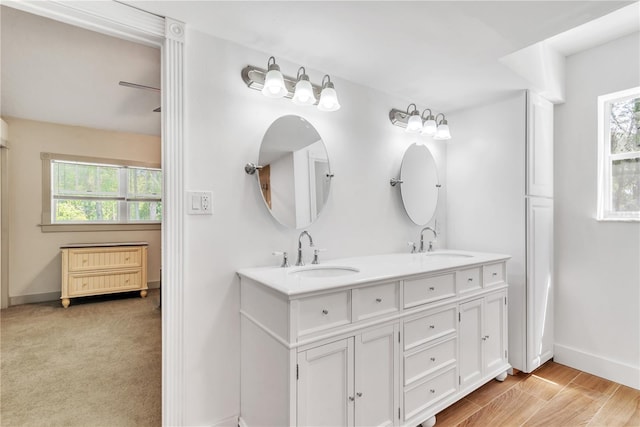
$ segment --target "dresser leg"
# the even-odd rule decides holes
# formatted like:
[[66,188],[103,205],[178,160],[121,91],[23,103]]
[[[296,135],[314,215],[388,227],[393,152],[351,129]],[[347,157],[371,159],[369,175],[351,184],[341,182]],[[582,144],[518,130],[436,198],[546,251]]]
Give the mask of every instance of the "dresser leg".
[[68,308],[70,304],[70,299],[66,298],[63,298],[61,301],[62,305],[64,308]]
[[436,416],[433,416],[431,417],[422,423],[421,424],[422,427],[434,427],[436,423]]
[[140,291],[140,295],[143,299],[144,298],[147,296],[147,290],[142,290]]
[[495,378],[497,381],[502,382],[506,379],[508,374],[506,370],[505,372],[504,372],[500,374],[496,377]]

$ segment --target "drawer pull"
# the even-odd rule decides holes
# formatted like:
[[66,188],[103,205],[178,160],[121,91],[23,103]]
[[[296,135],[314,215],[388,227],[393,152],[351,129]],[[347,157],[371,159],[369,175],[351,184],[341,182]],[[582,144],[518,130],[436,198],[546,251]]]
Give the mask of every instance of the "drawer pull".
[[429,287],[429,291],[434,291],[435,289],[435,287]]
[[328,310],[324,309],[323,308],[322,313],[323,315],[327,315],[328,314]]
[[380,303],[384,300],[381,298],[376,298],[376,302],[379,303]]
[[473,282],[473,278],[468,278],[468,282]]
[[483,336],[482,339],[484,341],[488,340],[489,339],[489,335],[485,335],[487,336]]
[[434,361],[435,363],[436,359],[435,357],[431,357],[430,359],[433,363]]
[[435,389],[430,389],[430,391],[433,395],[434,394],[436,393]]
[[493,272],[492,275],[493,276],[497,276],[498,273],[497,272]]
[[435,329],[435,325],[429,325],[430,330],[431,329]]

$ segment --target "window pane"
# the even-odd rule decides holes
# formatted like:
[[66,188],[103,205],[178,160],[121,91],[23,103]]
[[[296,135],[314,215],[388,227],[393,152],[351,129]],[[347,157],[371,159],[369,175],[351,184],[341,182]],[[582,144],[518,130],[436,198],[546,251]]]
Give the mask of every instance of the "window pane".
[[87,164],[77,163],[53,162],[53,189],[54,195],[79,195],[102,196],[117,196],[119,192],[118,167],[108,166],[102,166]]
[[69,200],[61,199],[54,201],[54,222],[112,222],[118,220],[118,202],[110,200]]
[[640,133],[638,128],[640,125],[640,98],[637,97],[611,103],[610,125],[611,149],[612,154],[640,151]]
[[612,210],[618,212],[636,212],[640,211],[640,158],[617,160],[612,162],[612,178],[611,182]]
[[129,220],[134,221],[161,221],[162,217],[162,202],[128,202]]
[[128,182],[129,186],[128,191],[128,197],[139,198],[151,198],[160,199],[162,192],[162,175],[161,171],[156,169],[134,168],[128,168],[129,179]]

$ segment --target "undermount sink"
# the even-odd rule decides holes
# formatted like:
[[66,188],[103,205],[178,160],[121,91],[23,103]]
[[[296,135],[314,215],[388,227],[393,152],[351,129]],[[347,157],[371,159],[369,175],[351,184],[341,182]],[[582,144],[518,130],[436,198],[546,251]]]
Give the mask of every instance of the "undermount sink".
[[305,278],[319,278],[336,277],[358,273],[361,271],[357,268],[342,266],[331,266],[311,265],[313,266],[304,267],[290,271],[288,274],[298,277]]
[[431,257],[453,258],[468,258],[472,257],[472,255],[457,253],[444,253],[432,252],[428,252],[424,254],[424,256]]

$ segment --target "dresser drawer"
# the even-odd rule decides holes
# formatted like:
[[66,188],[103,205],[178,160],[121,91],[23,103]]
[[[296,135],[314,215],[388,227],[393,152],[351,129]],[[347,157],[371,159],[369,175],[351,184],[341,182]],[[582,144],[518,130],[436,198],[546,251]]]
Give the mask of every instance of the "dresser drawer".
[[104,269],[111,269],[132,268],[142,266],[142,247],[121,247],[107,248],[97,247],[95,248],[70,249],[68,264],[70,272]]
[[351,323],[351,304],[350,291],[342,291],[327,294],[304,298],[298,300],[298,336],[304,335],[330,328]]
[[354,321],[357,321],[385,314],[394,313],[399,310],[399,282],[392,282],[379,285],[371,286],[355,289],[352,292]]
[[457,309],[455,305],[448,308],[442,309],[404,322],[404,349],[407,350],[416,347],[429,341],[455,332],[457,323],[456,314]]
[[409,385],[419,380],[456,361],[456,339],[452,338],[438,344],[421,348],[405,355],[404,360],[404,385]]
[[[142,272],[138,270],[139,271],[123,272],[108,274],[70,274],[68,284],[68,296],[92,295],[100,293],[122,292],[122,291],[142,289]],[[144,287],[146,290],[146,282]]]
[[457,388],[456,373],[455,367],[451,368],[420,384],[405,389],[404,396],[404,405],[405,415],[404,419],[407,420],[438,401],[456,392]]
[[505,281],[506,266],[504,262],[499,263],[486,265],[483,268],[483,281],[484,287],[488,287],[504,283]]
[[481,268],[479,267],[472,268],[461,270],[456,273],[456,283],[458,292],[462,293],[474,290],[480,289],[482,285],[481,280]]
[[454,273],[443,275],[404,280],[404,308],[408,308],[434,301],[455,296],[454,279]]

